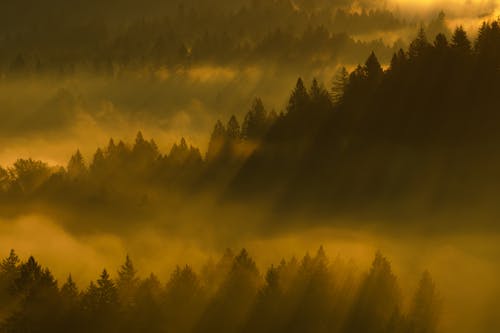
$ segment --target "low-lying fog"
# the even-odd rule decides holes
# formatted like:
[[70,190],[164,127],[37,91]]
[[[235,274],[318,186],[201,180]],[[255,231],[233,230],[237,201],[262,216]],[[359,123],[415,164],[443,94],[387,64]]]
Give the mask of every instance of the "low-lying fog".
[[[144,221],[135,224],[133,232],[126,228],[120,232],[112,232],[121,221],[111,221],[109,231],[66,229],[67,221],[58,220],[57,213],[49,216],[35,215],[28,211],[21,217],[2,217],[0,221],[0,256],[5,258],[13,247],[22,259],[34,255],[41,264],[50,268],[60,283],[71,272],[81,289],[97,277],[104,267],[114,273],[129,253],[142,277],[154,272],[165,282],[175,265],[191,264],[198,271],[209,258],[218,259],[226,248],[238,249],[245,247],[260,266],[261,273],[271,264],[293,256],[301,257],[307,252],[314,253],[322,244],[331,258],[353,259],[361,271],[368,268],[377,249],[390,259],[404,292],[412,293],[423,270],[430,271],[443,298],[444,308],[442,328],[444,333],[495,332],[500,325],[500,261],[500,234],[493,232],[473,232],[471,228],[434,233],[405,230],[392,230],[385,224],[356,223],[356,227],[346,227],[347,223],[328,223],[303,220],[293,229],[269,231],[258,217],[242,212],[226,215],[221,211],[221,219],[238,221],[232,229],[229,223],[212,223],[213,213],[203,217],[201,212],[196,211],[178,220],[167,211],[164,218],[169,227],[160,229],[161,221]],[[71,155],[79,148],[88,162],[97,148],[105,146],[110,138],[132,142],[138,130],[155,140],[161,152],[168,152],[172,144],[182,137],[205,153],[212,128],[218,118],[225,121],[234,113],[241,119],[256,97],[261,97],[267,109],[281,112],[299,75],[308,83],[315,77],[329,88],[341,64],[351,69],[370,54],[363,51],[362,57],[313,66],[291,67],[262,63],[245,66],[202,65],[174,68],[145,69],[113,76],[99,76],[84,73],[61,77],[32,75],[0,79],[0,166],[9,166],[18,158],[40,159],[52,165],[66,165]],[[450,29],[460,24],[475,29],[482,20],[499,15],[500,0],[390,0],[383,3],[409,20],[417,21],[434,18],[439,10],[446,10]],[[355,37],[366,40],[382,38],[379,58],[384,65],[390,61],[391,49],[399,38],[406,42],[416,34],[416,25],[403,31],[387,32]],[[380,8],[381,1],[365,0],[353,2],[353,11],[361,4]],[[77,222],[84,223],[85,215]],[[342,227],[324,227],[333,224]]]
[[[140,73],[129,73],[123,78],[87,76],[82,75],[69,78],[28,78],[0,81],[0,114],[2,118],[0,125],[0,165],[8,165],[20,157],[30,157],[65,166],[72,153],[78,149],[89,159],[99,146],[106,145],[110,137],[131,142],[138,130],[142,130],[146,136],[155,139],[161,151],[168,151],[171,145],[183,136],[187,141],[205,151],[211,131],[217,119],[225,121],[233,114],[240,117],[246,113],[256,97],[262,98],[267,109],[283,110],[290,91],[296,81],[298,73],[267,67],[236,68],[211,66],[201,66],[190,69],[147,71]],[[337,71],[335,65],[303,75],[308,79],[315,77],[327,83],[331,81]]]
[[84,288],[90,280],[95,280],[103,267],[114,273],[123,261],[126,254],[130,254],[141,276],[146,277],[150,272],[154,272],[165,281],[175,266],[188,264],[199,270],[209,258],[217,260],[228,246],[237,252],[241,247],[246,247],[260,267],[262,273],[272,263],[277,264],[282,258],[301,257],[307,252],[314,254],[319,246],[323,245],[330,258],[340,257],[345,260],[353,260],[360,271],[367,270],[377,249],[390,259],[403,291],[409,294],[414,290],[422,271],[429,269],[444,301],[443,332],[494,332],[488,327],[498,327],[499,322],[497,314],[500,309],[498,277],[500,272],[498,260],[500,250],[497,245],[500,238],[497,234],[451,233],[444,235],[413,234],[404,232],[394,233],[375,228],[346,229],[324,228],[307,228],[300,230],[276,233],[271,235],[253,234],[229,234],[208,227],[178,234],[174,232],[163,232],[146,226],[129,235],[105,234],[72,234],[61,228],[57,222],[46,217],[28,215],[14,220],[5,220],[0,223],[0,252],[6,257],[10,248],[15,248],[22,258],[33,255],[43,264],[50,267],[58,280],[63,281],[70,272],[77,280],[79,287]]

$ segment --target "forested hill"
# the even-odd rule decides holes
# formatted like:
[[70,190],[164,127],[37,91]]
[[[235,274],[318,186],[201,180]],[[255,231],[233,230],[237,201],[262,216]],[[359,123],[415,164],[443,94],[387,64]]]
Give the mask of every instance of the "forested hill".
[[500,32],[498,22],[483,25],[475,42],[471,43],[463,29],[458,28],[449,42],[444,35],[437,35],[433,42],[428,41],[422,29],[407,51],[395,54],[388,69],[383,70],[374,54],[370,55],[364,66],[360,66],[351,73],[342,72],[337,79],[334,104],[326,92],[315,84],[308,91],[300,79],[291,96],[286,113],[277,120],[261,144],[246,162],[232,184],[232,194],[253,195],[262,196],[278,188],[284,193],[280,199],[284,208],[298,204],[322,206],[326,209],[343,210],[403,210],[413,205],[425,212],[452,203],[456,206],[494,205],[496,189],[500,180],[497,171],[500,164],[498,149],[500,137]]
[[[380,9],[367,3],[359,13],[351,11],[350,7],[359,1],[344,0],[338,1],[290,1],[286,0],[258,1],[195,0],[191,1],[126,0],[90,1],[75,0],[71,2],[56,0],[44,1],[28,0],[21,2],[7,2],[0,13],[0,77],[9,79],[22,77],[53,76],[60,77],[77,76],[83,73],[116,77],[135,71],[148,70],[188,68],[207,64],[230,66],[257,64],[261,62],[294,65],[318,64],[323,65],[329,62],[357,62],[369,49],[375,49],[384,60],[393,52],[393,41],[383,41],[377,37],[380,32],[388,33],[406,29],[413,31],[417,24],[408,22],[398,14],[387,9]],[[443,13],[427,23],[430,30],[447,32],[445,18]],[[394,44],[400,47],[404,37]],[[371,36],[361,41],[359,35]]]
[[203,192],[224,201],[249,202],[265,202],[280,211],[308,210],[312,213],[384,216],[391,215],[420,216],[452,210],[455,214],[480,212],[488,215],[500,213],[497,206],[500,162],[498,148],[500,141],[500,22],[483,23],[474,42],[458,27],[450,40],[440,33],[430,42],[422,29],[407,51],[396,52],[388,69],[383,69],[373,52],[364,64],[349,73],[345,70],[340,71],[331,89],[327,89],[315,80],[308,89],[300,78],[291,95],[286,109],[279,113],[266,110],[261,100],[256,100],[241,123],[234,116],[225,124],[218,122],[215,127],[205,156],[183,139],[166,154],[159,152],[155,142],[146,140],[140,133],[132,146],[111,140],[107,148],[98,149],[88,165],[80,153],[75,154],[66,168],[50,168],[43,162],[21,159],[8,169],[0,168],[1,203],[11,212],[32,203],[93,209],[101,213],[118,206],[121,213],[130,210],[152,213],[151,204],[170,202],[185,204]]

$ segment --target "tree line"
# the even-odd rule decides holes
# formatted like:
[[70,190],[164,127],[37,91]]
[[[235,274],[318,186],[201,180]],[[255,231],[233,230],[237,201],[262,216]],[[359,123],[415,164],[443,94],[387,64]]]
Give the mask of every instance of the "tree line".
[[[350,2],[338,3],[326,3],[316,6],[302,4],[299,9],[292,1],[274,1],[255,1],[251,4],[240,4],[237,9],[229,10],[207,7],[201,4],[170,4],[169,8],[135,17],[121,18],[121,24],[97,16],[72,20],[63,18],[44,4],[39,12],[50,12],[52,19],[42,19],[35,14],[13,3],[10,10],[19,12],[18,19],[14,22],[7,16],[3,21],[4,28],[0,34],[0,68],[2,76],[15,77],[21,74],[35,75],[48,74],[71,75],[86,72],[117,76],[124,72],[151,68],[189,66],[199,64],[230,65],[259,63],[264,60],[297,65],[310,63],[313,58],[323,57],[322,63],[332,62],[359,61],[370,50],[376,50],[383,59],[388,59],[393,51],[404,44],[400,40],[393,46],[388,46],[381,40],[362,41],[354,39],[352,34],[371,34],[382,31],[395,31],[415,28],[417,24],[406,21],[388,10],[364,8],[359,13],[349,10]],[[23,20],[23,11],[27,21],[19,27],[19,20]],[[445,23],[438,27],[443,32],[446,28]],[[40,5],[33,3],[28,8],[35,8]],[[105,16],[115,11],[101,14]],[[63,3],[56,7],[65,7]]]
[[[306,89],[300,78],[291,95],[285,114],[277,120],[262,142],[247,160],[233,181],[229,197],[246,196],[275,200],[283,213],[299,206],[318,212],[342,214],[401,214],[411,216],[446,211],[468,210],[472,214],[479,209],[487,214],[497,214],[493,203],[497,197],[494,187],[500,182],[494,169],[499,165],[495,147],[499,142],[498,92],[500,88],[500,26],[498,20],[482,24],[475,41],[471,41],[463,27],[456,28],[449,40],[444,34],[438,34],[432,42],[428,40],[425,30],[421,29],[406,51],[401,50],[394,54],[390,66],[384,69],[373,52],[366,62],[349,72],[343,68],[335,79],[329,99],[326,89]],[[278,199],[264,195],[279,187],[282,194]]]
[[[133,203],[126,207],[146,207],[166,193],[192,196],[206,190],[225,200],[258,200],[274,203],[276,209],[291,213],[299,207],[330,214],[391,213],[412,215],[449,208],[460,203],[460,209],[482,209],[489,213],[496,213],[497,156],[495,148],[499,141],[498,92],[500,88],[500,29],[498,20],[482,24],[475,41],[471,41],[463,27],[456,28],[450,39],[439,33],[431,43],[422,28],[406,51],[395,52],[389,67],[383,69],[375,53],[371,53],[366,62],[349,72],[343,67],[328,88],[314,79],[308,88],[300,78],[291,94],[285,110],[278,112],[266,110],[261,100],[256,99],[242,120],[234,116],[225,123],[219,121],[215,124],[206,155],[182,139],[166,154],[160,153],[154,141],[145,139],[140,132],[133,145],[110,140],[108,146],[97,150],[88,164],[78,151],[64,168],[52,168],[40,161],[21,159],[8,169],[0,168],[0,201],[6,204],[40,201],[57,205],[123,206],[123,202]],[[473,197],[468,196],[469,190],[478,194]]]
[[161,282],[154,274],[141,278],[129,256],[114,275],[105,270],[85,287],[80,289],[70,274],[62,285],[57,282],[48,268],[44,268],[32,257],[21,261],[13,250],[0,262],[0,307],[2,311],[0,326],[3,332],[215,332],[336,332],[355,333],[371,331],[375,333],[392,332],[429,333],[438,332],[442,301],[428,272],[423,273],[408,306],[403,304],[403,295],[389,261],[378,252],[367,272],[359,273],[353,263],[338,259],[330,261],[321,247],[314,256],[307,254],[301,259],[292,258],[271,266],[262,275],[248,252],[243,249],[237,255],[228,249],[217,262],[209,261],[198,273],[189,266],[177,266],[166,283]]

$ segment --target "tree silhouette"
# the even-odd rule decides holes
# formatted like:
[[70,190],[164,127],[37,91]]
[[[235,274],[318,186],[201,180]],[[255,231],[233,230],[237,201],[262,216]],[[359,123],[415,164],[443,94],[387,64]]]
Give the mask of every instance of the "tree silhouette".
[[253,102],[251,107],[245,116],[244,121],[242,125],[242,137],[247,140],[252,141],[260,140],[268,129],[268,116],[263,104],[262,100],[260,98],[256,98]]
[[[143,279],[138,279],[129,257],[120,267],[116,285],[104,269],[95,283],[91,281],[87,289],[80,293],[70,274],[59,290],[49,270],[44,268],[31,257],[25,262],[20,262],[14,251],[2,262],[0,273],[2,281],[11,269],[20,271],[16,278],[15,306],[9,306],[12,299],[0,298],[0,305],[5,314],[0,321],[1,331],[14,332],[135,332],[139,331],[158,332],[256,332],[363,332],[367,330],[375,332],[436,332],[439,322],[441,303],[429,273],[424,273],[407,314],[401,311],[399,290],[388,260],[378,252],[369,272],[362,277],[360,286],[352,281],[360,278],[350,274],[348,269],[338,260],[331,262],[321,246],[315,256],[305,255],[300,262],[294,258],[269,267],[263,281],[260,276],[255,263],[245,249],[235,256],[228,249],[213,269],[223,280],[202,278],[189,266],[176,266],[164,288],[154,273]],[[136,281],[135,291],[130,299],[119,298],[124,281]]]
[[156,143],[152,140],[148,142],[144,138],[141,131],[139,131],[136,136],[135,143],[132,149],[132,155],[137,168],[140,170],[151,166],[156,160],[160,156]]
[[222,122],[218,121],[215,125],[211,135],[207,152],[207,160],[211,161],[212,160],[216,159],[223,149],[225,144],[226,136],[226,130]]
[[448,49],[449,44],[447,39],[445,35],[441,33],[437,35],[436,36],[434,43],[434,47],[438,53],[442,54],[446,50]]
[[451,47],[461,54],[465,56],[471,52],[471,43],[468,38],[466,33],[462,26],[459,26],[455,31],[452,37]]
[[75,282],[74,282],[71,274],[70,274],[67,279],[65,283],[61,286],[61,294],[62,298],[71,302],[75,302],[78,298],[79,294],[78,289]]
[[308,108],[310,100],[309,94],[308,93],[301,78],[299,78],[293,91],[289,99],[287,108],[287,112],[291,114],[295,114],[303,112]]
[[233,115],[228,122],[227,126],[226,126],[228,138],[231,140],[236,141],[240,139],[241,137],[241,133],[240,126],[235,116]]
[[383,71],[381,66],[374,52],[372,52],[366,61],[365,65],[367,74],[368,80],[372,82],[372,84],[378,84],[382,78],[383,74]]
[[359,294],[352,310],[351,317],[347,323],[346,332],[365,332],[368,330],[372,332],[385,332],[391,321],[395,313],[399,311],[401,301],[400,298],[400,293],[396,278],[392,272],[390,264],[380,253],[377,253],[373,262],[369,273],[365,278],[360,288]]
[[104,269],[101,274],[99,279],[97,281],[97,289],[98,305],[104,308],[110,308],[116,301],[117,296],[117,292],[115,284],[111,279],[106,269]]
[[9,256],[2,260],[0,264],[0,299],[4,300],[8,300],[12,298],[18,290],[17,289],[17,282],[20,276],[20,259],[12,248],[9,254]]
[[50,271],[41,267],[35,259],[31,256],[26,262],[22,262],[19,267],[19,275],[15,282],[16,286],[16,294],[20,299],[20,304],[10,317],[4,322],[3,329],[7,331],[19,331],[42,332],[55,330],[59,324],[57,320],[60,310],[60,302],[57,284]]
[[259,274],[255,262],[250,257],[247,251],[243,249],[234,259],[230,271],[212,300],[208,305],[200,320],[195,328],[195,332],[207,331],[230,332],[237,332],[244,326],[246,317],[253,305],[257,294],[257,289],[259,285]]
[[164,316],[167,322],[167,330],[178,332],[190,332],[202,313],[205,301],[200,281],[196,273],[188,265],[182,268],[176,267],[167,284],[164,305]]
[[310,99],[310,110],[316,113],[323,114],[330,111],[332,106],[330,96],[328,92],[324,87],[320,86],[317,80],[313,79],[309,93]]
[[87,168],[85,164],[84,159],[79,149],[70,159],[68,163],[67,170],[68,176],[72,179],[78,179],[85,176],[87,172]]
[[332,86],[332,100],[335,104],[339,105],[342,104],[343,100],[344,93],[348,86],[349,80],[349,74],[346,68],[345,67],[341,67],[335,77]]
[[426,270],[423,274],[413,300],[409,314],[409,326],[410,324],[409,332],[422,333],[433,333],[438,331],[438,324],[441,308],[441,300],[440,300],[430,274]]
[[31,193],[37,189],[42,184],[49,179],[51,173],[47,164],[41,161],[36,161],[32,159],[18,159],[14,164],[12,168],[9,169],[10,176],[13,180],[12,187],[21,192],[27,193]]
[[128,309],[134,306],[134,300],[136,291],[138,286],[139,280],[136,275],[136,271],[132,262],[129,256],[127,255],[124,263],[118,271],[118,277],[116,281],[116,285],[117,293],[119,301],[124,308]]
[[408,52],[409,58],[412,62],[413,61],[417,59],[420,59],[425,56],[426,56],[430,48],[430,45],[427,38],[425,31],[423,27],[421,27],[416,38],[410,44]]

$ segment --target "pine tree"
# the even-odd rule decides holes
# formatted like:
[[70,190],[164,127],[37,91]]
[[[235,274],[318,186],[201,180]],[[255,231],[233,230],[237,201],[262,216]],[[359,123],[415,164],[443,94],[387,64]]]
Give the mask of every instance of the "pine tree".
[[242,125],[242,136],[245,140],[254,141],[261,139],[268,127],[267,111],[266,111],[262,101],[260,98],[256,98],[253,102],[251,107],[245,116],[244,121]]
[[306,111],[309,106],[310,97],[307,91],[301,78],[297,80],[296,86],[292,92],[291,96],[290,96],[287,108],[287,112],[290,114],[297,114]]
[[8,257],[2,260],[0,264],[0,270],[1,274],[5,274],[9,275],[13,272],[18,271],[20,260],[16,253],[14,249],[11,249]]
[[117,305],[117,290],[115,284],[111,278],[110,278],[109,274],[105,268],[101,274],[99,279],[97,281],[96,291],[97,295],[97,303],[99,307],[104,308],[111,309]]
[[115,143],[113,138],[110,138],[106,151],[106,154],[109,156],[115,155],[117,147]]
[[348,331],[357,332],[364,332],[369,331],[375,333],[382,333],[389,324],[394,314],[400,308],[401,302],[400,298],[401,296],[397,280],[392,271],[389,261],[379,253],[377,253],[373,262],[369,273],[365,278],[362,284],[347,325]]
[[5,288],[5,291],[9,294],[14,294],[16,290],[16,282],[19,277],[20,273],[20,259],[12,248],[8,257],[2,260],[0,264],[0,280],[1,288]]
[[220,120],[218,120],[215,125],[211,135],[207,152],[207,160],[210,161],[215,160],[222,151],[224,147],[226,142],[227,134],[226,130],[224,126]]
[[374,52],[372,52],[368,58],[365,63],[365,66],[368,78],[369,81],[375,83],[373,84],[378,84],[380,81],[383,75],[383,70]]
[[451,47],[460,54],[462,55],[466,55],[470,54],[472,47],[471,48],[471,43],[467,36],[467,34],[461,25],[460,27],[457,27],[452,37]]
[[319,113],[323,113],[328,112],[331,108],[331,101],[330,96],[327,91],[324,87],[320,85],[316,79],[313,79],[310,90],[309,94],[310,98],[310,107],[312,112]]
[[137,273],[135,269],[132,261],[128,255],[127,255],[124,263],[118,271],[118,278],[116,284],[119,300],[122,306],[129,308],[134,305],[135,292],[136,293],[139,281],[136,275]]
[[427,55],[430,48],[430,45],[427,39],[427,37],[425,31],[423,27],[421,27],[416,38],[410,44],[408,52],[409,59],[412,61],[418,60]]
[[101,148],[98,148],[94,154],[92,163],[90,167],[90,170],[94,173],[101,171],[104,167],[106,161],[105,158],[103,151],[102,152]]
[[75,282],[74,282],[71,274],[70,274],[67,279],[65,283],[62,286],[60,292],[62,297],[67,301],[73,303],[77,300],[78,296],[78,289]]
[[337,73],[333,81],[332,88],[332,102],[338,105],[342,103],[344,99],[344,95],[348,86],[349,82],[349,74],[346,68],[347,67],[342,66]]
[[435,286],[429,273],[426,270],[423,274],[416,292],[414,296],[409,315],[410,333],[434,333],[438,331],[438,326],[441,309],[441,302],[437,294]]
[[177,266],[167,283],[164,301],[164,317],[167,324],[168,331],[181,332],[191,332],[194,325],[204,309],[205,301],[201,284],[197,274],[187,265],[182,268]]
[[474,48],[475,52],[479,54],[483,53],[488,47],[488,34],[490,29],[490,25],[488,23],[484,22],[483,22],[478,32],[475,43]]
[[447,39],[445,35],[441,33],[437,35],[434,42],[434,47],[437,51],[441,53],[445,51],[448,48],[449,44]]
[[145,140],[141,131],[139,131],[136,136],[135,143],[132,149],[132,153],[135,165],[139,172],[143,172],[145,168],[150,168],[152,163],[158,158],[160,154],[157,146],[154,141],[147,141]]
[[68,176],[72,179],[77,179],[82,177],[86,175],[87,171],[87,167],[86,167],[84,159],[80,151],[81,150],[77,150],[75,154],[71,157],[68,163],[67,170]]
[[241,131],[240,126],[235,116],[233,115],[232,115],[226,126],[227,135],[230,140],[237,141],[241,138]]
[[397,53],[394,54],[391,60],[390,67],[390,72],[395,73],[397,73],[403,69],[407,62],[407,57],[405,53],[401,48]]

